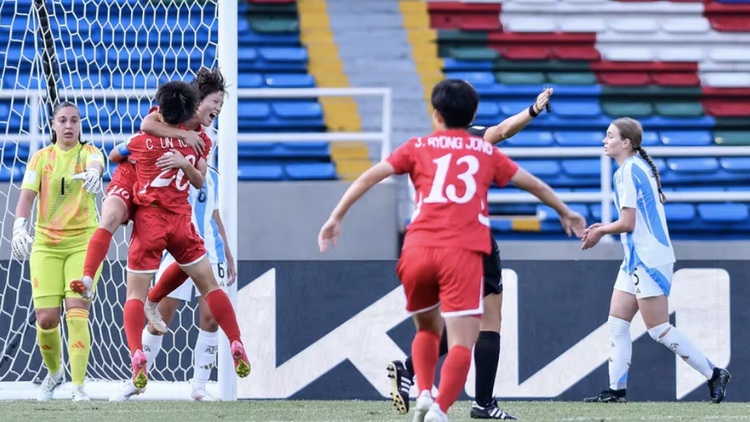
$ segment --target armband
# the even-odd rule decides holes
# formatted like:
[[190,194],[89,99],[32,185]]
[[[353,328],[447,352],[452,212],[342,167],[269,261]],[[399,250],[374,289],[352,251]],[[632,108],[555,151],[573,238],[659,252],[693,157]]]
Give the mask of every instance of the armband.
[[127,143],[125,142],[124,142],[117,145],[116,148],[118,152],[121,156],[129,156],[130,154]]

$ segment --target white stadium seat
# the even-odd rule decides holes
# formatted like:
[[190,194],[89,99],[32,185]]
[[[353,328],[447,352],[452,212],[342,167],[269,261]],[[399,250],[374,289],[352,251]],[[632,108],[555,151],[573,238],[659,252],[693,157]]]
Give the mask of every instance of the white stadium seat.
[[720,72],[700,72],[699,77],[700,75],[702,85],[712,87],[750,87],[750,73],[746,72],[728,72],[724,73]]
[[709,50],[709,56],[713,61],[720,62],[750,62],[750,49],[746,48],[740,48],[737,47],[733,48],[717,48]]
[[578,32],[600,32],[605,30],[605,26],[604,21],[598,18],[583,19],[577,18],[564,18],[558,22],[558,29],[562,32],[569,32],[573,33]]
[[706,33],[710,31],[710,23],[708,19],[701,17],[696,17],[692,18],[666,18],[661,20],[661,25],[664,31],[677,34],[688,33]]
[[702,62],[705,58],[705,50],[697,46],[692,46],[690,47],[666,47],[659,49],[657,56],[660,61],[688,62]]
[[638,18],[632,18],[628,19],[613,19],[608,22],[608,27],[618,32],[629,33],[653,33],[659,31],[659,26],[658,21],[654,19]]
[[615,47],[597,44],[597,49],[602,55],[605,60],[614,61],[651,61],[655,58],[652,50],[648,48],[620,47]]
[[512,32],[556,32],[556,25],[554,20],[549,18],[542,18],[520,17],[510,16],[501,14],[500,18],[504,28]]

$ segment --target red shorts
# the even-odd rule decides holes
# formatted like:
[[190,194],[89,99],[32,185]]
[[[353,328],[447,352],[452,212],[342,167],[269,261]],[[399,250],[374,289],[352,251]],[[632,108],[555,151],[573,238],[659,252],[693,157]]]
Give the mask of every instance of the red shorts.
[[128,271],[144,273],[156,273],[160,265],[164,250],[168,251],[179,265],[186,266],[199,262],[206,254],[203,240],[197,233],[189,215],[177,214],[157,207],[138,207],[134,217],[134,223],[128,257]]
[[[123,200],[127,207],[128,216],[127,217],[128,220],[134,218],[136,206],[133,201],[133,188],[137,180],[135,169],[133,164],[126,160],[117,167],[113,175],[109,186],[106,193],[105,198],[109,196],[115,196]],[[122,223],[127,223],[127,219],[126,221]]]
[[425,312],[440,306],[443,317],[468,316],[481,316],[483,312],[484,275],[483,266],[483,253],[455,247],[435,247],[414,245],[403,249],[397,268],[397,272],[405,290],[407,301],[407,311],[411,313]]

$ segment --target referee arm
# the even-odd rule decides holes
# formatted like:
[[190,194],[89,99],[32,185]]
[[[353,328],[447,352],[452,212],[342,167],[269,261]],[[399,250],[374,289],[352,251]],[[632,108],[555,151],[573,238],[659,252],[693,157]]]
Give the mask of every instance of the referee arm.
[[549,102],[550,97],[553,92],[553,88],[548,88],[538,95],[536,102],[530,107],[537,114],[532,116],[531,109],[526,109],[513,116],[506,119],[497,125],[486,128],[481,128],[473,127],[469,129],[469,133],[479,136],[482,136],[484,140],[493,144],[497,144],[515,135],[531,122],[532,119],[542,112]]

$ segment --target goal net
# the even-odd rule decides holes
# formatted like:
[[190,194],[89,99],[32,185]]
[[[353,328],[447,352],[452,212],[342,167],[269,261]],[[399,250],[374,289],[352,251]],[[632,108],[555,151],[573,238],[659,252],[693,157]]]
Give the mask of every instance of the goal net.
[[[201,66],[216,67],[218,17],[216,1],[205,0],[19,0],[0,2],[0,38],[2,66],[0,77],[0,128],[4,128],[0,169],[0,206],[4,208],[0,249],[0,274],[4,279],[0,299],[0,398],[34,398],[37,385],[47,373],[36,345],[36,322],[32,300],[28,263],[10,259],[10,243],[15,208],[26,163],[36,150],[50,144],[49,108],[56,99],[72,101],[78,105],[82,116],[82,137],[108,153],[119,142],[138,129],[150,106],[158,83],[176,79],[189,81]],[[122,314],[125,297],[125,270],[129,231],[121,228],[116,234],[99,283],[97,296],[90,313],[92,342],[87,378],[87,392],[94,398],[106,398],[131,376],[129,354],[122,324]],[[182,305],[164,340],[162,352],[156,360],[146,398],[190,398],[188,381],[192,376],[192,348],[197,336],[197,301]],[[66,379],[70,381],[65,318],[61,322]],[[65,385],[55,396],[60,398],[71,397]],[[109,163],[105,170],[106,181],[116,167]]]

